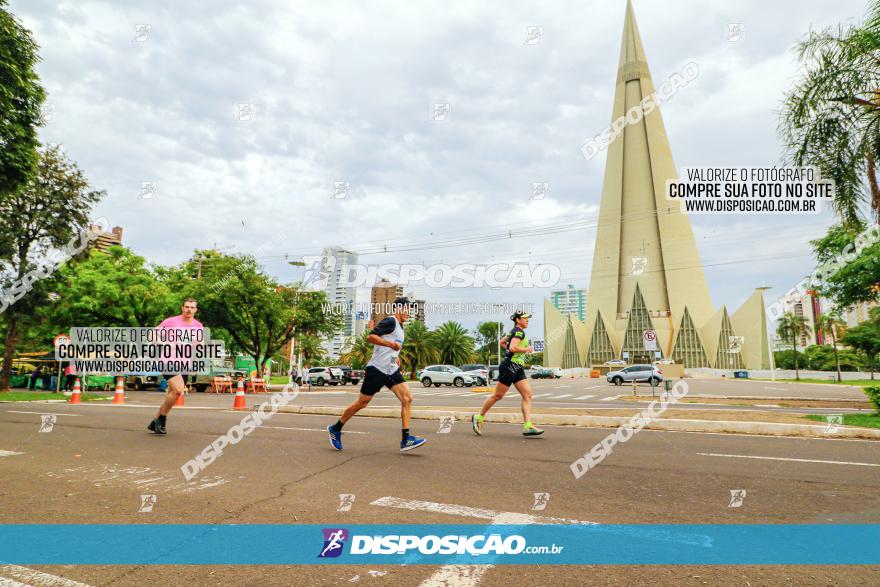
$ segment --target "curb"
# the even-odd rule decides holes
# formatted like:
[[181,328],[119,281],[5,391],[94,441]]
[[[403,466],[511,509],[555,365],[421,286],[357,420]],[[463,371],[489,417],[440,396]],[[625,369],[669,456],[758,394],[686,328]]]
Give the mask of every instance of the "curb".
[[[862,428],[841,426],[833,435],[825,432],[826,426],[820,425],[755,422],[667,419],[657,419],[647,424],[644,428],[652,430],[690,432],[734,433],[755,435],[801,437],[832,439],[847,438],[880,440],[880,429]],[[628,423],[632,417],[607,416],[586,416],[543,414],[533,414],[533,422],[537,424],[581,427],[590,428],[616,428]],[[278,412],[302,414],[340,416],[345,407],[317,406],[288,406],[279,406]],[[466,421],[472,417],[474,412],[434,410],[412,410],[412,419],[439,420],[443,417],[453,416],[455,420]],[[371,417],[400,418],[400,408],[364,408],[357,415]],[[496,413],[486,415],[486,421],[492,423],[521,423],[520,413]]]

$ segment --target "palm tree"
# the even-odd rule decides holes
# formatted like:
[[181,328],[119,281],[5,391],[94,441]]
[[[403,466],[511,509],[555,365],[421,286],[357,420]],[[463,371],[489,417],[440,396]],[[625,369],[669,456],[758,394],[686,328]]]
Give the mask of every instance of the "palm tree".
[[314,362],[322,360],[325,355],[325,351],[321,344],[320,340],[318,336],[307,334],[298,337],[297,341],[299,345],[299,349],[303,356],[303,361],[306,366],[313,366]]
[[839,314],[832,312],[819,315],[817,322],[817,326],[820,331],[830,336],[835,356],[837,375],[837,381],[841,382],[842,378],[841,376],[840,361],[837,343],[839,339],[840,329],[844,324]]
[[[850,228],[858,222],[860,205],[870,194],[870,203],[876,218],[880,221],[880,188],[875,168],[880,160],[880,0],[872,0],[865,24],[853,26],[840,26],[810,33],[797,47],[797,54],[805,69],[803,76],[786,96],[780,124],[780,133],[786,143],[789,162],[799,166],[816,166],[825,178],[835,180],[834,206],[843,224]],[[866,182],[869,192],[865,193]]]
[[797,342],[799,337],[809,333],[810,329],[806,322],[806,318],[793,312],[785,312],[781,318],[777,328],[777,334],[783,340],[790,340],[793,345],[796,376],[796,381],[799,381],[799,371]]
[[373,350],[373,345],[366,340],[370,333],[368,330],[361,335],[348,340],[344,351],[339,358],[341,362],[350,366],[354,369],[363,369],[371,357]]
[[466,329],[456,322],[448,321],[443,324],[432,333],[434,344],[438,352],[440,362],[452,365],[458,365],[468,361],[474,349],[474,339],[468,335]]
[[436,349],[433,344],[433,338],[423,322],[415,321],[405,327],[405,334],[404,343],[400,355],[401,361],[414,379],[418,368],[438,361],[438,354]]

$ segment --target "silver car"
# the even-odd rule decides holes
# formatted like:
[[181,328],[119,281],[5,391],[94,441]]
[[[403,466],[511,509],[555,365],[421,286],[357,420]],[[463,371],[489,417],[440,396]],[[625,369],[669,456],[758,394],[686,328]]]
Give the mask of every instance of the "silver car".
[[644,364],[632,365],[623,369],[615,371],[609,371],[606,377],[608,382],[616,385],[620,385],[625,382],[648,382],[655,386],[660,384],[663,381],[662,372],[657,366]]

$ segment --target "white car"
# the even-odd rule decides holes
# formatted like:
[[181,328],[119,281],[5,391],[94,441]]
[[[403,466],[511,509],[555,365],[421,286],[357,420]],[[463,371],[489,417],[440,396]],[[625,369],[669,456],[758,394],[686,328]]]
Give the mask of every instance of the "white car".
[[469,387],[473,385],[475,381],[474,377],[455,366],[447,365],[434,365],[426,367],[419,372],[418,376],[424,387],[447,385],[459,387],[467,386]]
[[627,361],[622,359],[614,359],[607,361],[604,363],[606,366],[613,367],[623,367],[627,365]]
[[316,367],[310,369],[308,373],[308,380],[309,382],[318,386],[322,386],[328,383],[335,386],[343,382],[344,376],[342,370],[335,367]]
[[663,359],[654,360],[653,365],[671,365],[676,364],[674,360],[670,358],[661,358]]

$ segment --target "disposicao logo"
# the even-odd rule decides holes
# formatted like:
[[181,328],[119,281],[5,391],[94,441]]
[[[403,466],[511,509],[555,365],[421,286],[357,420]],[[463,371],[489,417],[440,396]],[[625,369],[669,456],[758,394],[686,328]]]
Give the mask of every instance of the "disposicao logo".
[[348,530],[340,528],[322,529],[324,538],[323,548],[317,558],[332,558],[339,557],[343,551],[345,542],[349,536]]

